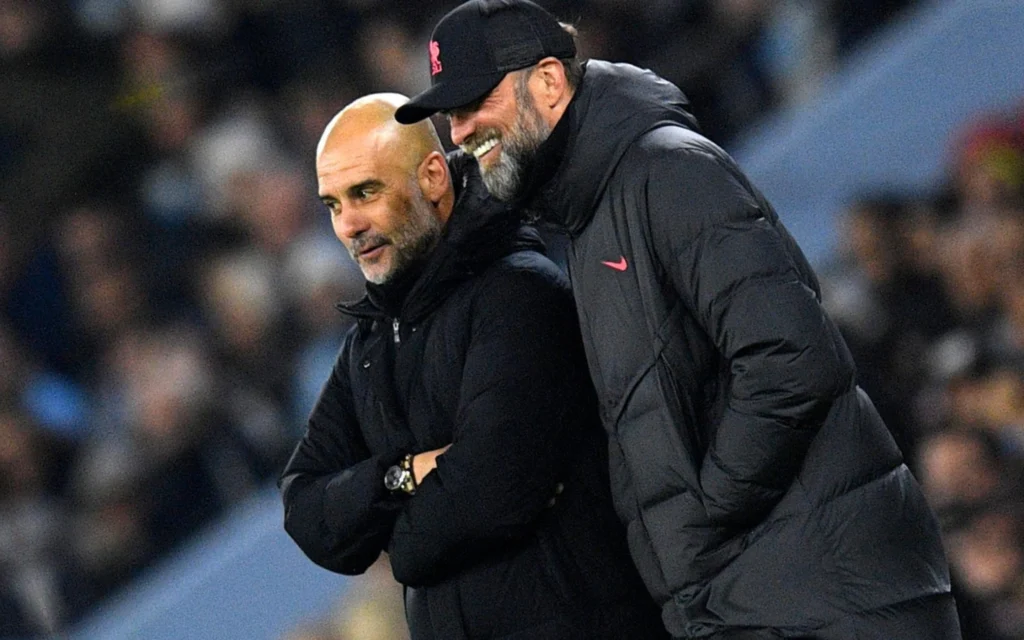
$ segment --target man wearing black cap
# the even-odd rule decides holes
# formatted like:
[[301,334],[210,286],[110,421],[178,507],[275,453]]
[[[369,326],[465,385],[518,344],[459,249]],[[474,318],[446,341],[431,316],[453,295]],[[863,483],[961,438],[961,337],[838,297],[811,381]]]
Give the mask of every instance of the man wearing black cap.
[[961,637],[937,524],[889,431],[857,383],[854,365],[838,330],[821,309],[817,277],[772,208],[724,151],[699,133],[681,91],[655,74],[627,65],[594,60],[579,64],[572,35],[547,12],[527,0],[471,0],[447,14],[435,28],[430,43],[431,87],[398,110],[395,118],[409,124],[441,110],[449,117],[453,141],[477,159],[490,193],[565,230],[571,239],[568,260],[589,366],[610,440],[612,488],[634,561],[659,605],[667,629],[677,638],[813,638],[823,640],[947,640]]

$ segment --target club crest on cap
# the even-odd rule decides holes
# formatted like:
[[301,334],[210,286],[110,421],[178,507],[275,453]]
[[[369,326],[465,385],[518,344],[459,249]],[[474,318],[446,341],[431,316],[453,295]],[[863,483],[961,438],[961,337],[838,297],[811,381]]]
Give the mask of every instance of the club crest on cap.
[[440,50],[439,43],[433,39],[429,44],[429,48],[431,71],[432,76],[436,75],[442,71],[442,65],[440,59]]

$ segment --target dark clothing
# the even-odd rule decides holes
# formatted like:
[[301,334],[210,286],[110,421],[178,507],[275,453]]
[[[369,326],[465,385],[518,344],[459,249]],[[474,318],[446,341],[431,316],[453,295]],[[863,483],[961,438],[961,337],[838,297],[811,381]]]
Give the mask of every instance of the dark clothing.
[[[840,334],[821,309],[817,277],[771,207],[725,152],[697,132],[683,96],[672,84],[634,67],[590,60],[581,87],[541,151],[540,167],[557,159],[555,172],[531,175],[523,203],[570,233],[568,261],[587,356],[611,444],[611,476],[616,507],[627,525],[632,556],[675,637],[705,637],[731,629],[766,628],[785,637],[923,639],[960,637],[954,620],[937,632],[907,624],[903,634],[891,636],[876,614],[917,603],[941,617],[953,610],[947,568],[935,519],[892,438],[867,396],[856,387],[854,365]],[[843,632],[817,634],[842,623]]]
[[[396,579],[406,586],[406,608],[413,639],[504,638],[664,638],[657,611],[630,561],[623,530],[612,508],[607,471],[607,448],[586,370],[571,295],[563,274],[541,254],[538,236],[487,195],[473,163],[460,156],[472,178],[461,190],[443,238],[407,295],[396,295],[393,288],[368,287],[368,297],[344,310],[359,320],[346,337],[334,369],[309,419],[308,427],[282,477],[286,530],[313,561],[330,570],[350,575],[363,573],[386,549]],[[412,497],[392,495],[383,487],[384,471],[405,453],[431,450],[453,443]]]

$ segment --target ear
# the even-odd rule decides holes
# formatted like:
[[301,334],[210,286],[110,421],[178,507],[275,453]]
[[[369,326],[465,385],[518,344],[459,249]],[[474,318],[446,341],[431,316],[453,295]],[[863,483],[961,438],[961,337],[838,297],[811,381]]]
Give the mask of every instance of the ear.
[[538,62],[532,71],[531,83],[537,106],[541,108],[554,109],[568,102],[571,97],[568,82],[563,65],[557,58],[547,57]]
[[437,151],[431,151],[421,162],[417,169],[417,178],[419,186],[425,198],[431,203],[438,204],[442,198],[449,189],[450,181],[448,167],[444,155]]

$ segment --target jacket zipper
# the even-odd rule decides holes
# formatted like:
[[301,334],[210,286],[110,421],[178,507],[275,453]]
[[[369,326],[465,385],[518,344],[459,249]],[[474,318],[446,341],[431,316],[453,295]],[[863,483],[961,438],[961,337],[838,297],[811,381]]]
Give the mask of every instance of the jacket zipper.
[[401,342],[399,330],[400,328],[400,322],[398,318],[392,319],[393,337],[394,342],[397,346]]

